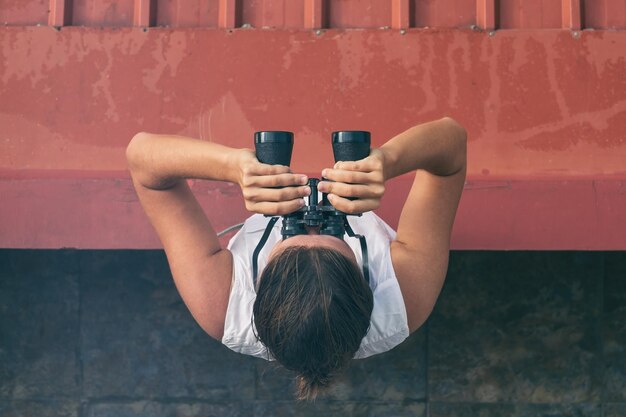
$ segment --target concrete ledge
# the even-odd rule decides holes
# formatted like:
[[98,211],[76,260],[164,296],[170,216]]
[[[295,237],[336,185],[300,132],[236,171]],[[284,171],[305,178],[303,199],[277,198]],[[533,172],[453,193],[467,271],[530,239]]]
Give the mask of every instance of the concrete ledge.
[[[506,180],[488,181],[468,178],[453,233],[452,249],[528,250],[626,250],[626,180],[616,179]],[[16,248],[142,249],[161,248],[160,242],[144,214],[131,183],[127,178],[74,179],[0,179],[0,193],[3,202],[0,206],[0,248]],[[190,181],[191,187],[217,231],[244,220],[250,213],[246,211],[238,187],[231,184],[206,181]],[[395,228],[412,179],[407,176],[391,181],[378,214]]]

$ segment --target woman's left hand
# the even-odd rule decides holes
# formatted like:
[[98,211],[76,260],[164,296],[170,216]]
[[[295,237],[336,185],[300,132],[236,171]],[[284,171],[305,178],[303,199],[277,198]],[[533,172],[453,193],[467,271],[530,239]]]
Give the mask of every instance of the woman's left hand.
[[[380,205],[380,201],[385,192],[384,161],[384,153],[376,148],[371,150],[370,155],[358,161],[338,161],[332,169],[323,169],[322,174],[323,179],[332,181],[321,181],[317,187],[320,192],[328,193],[329,201],[336,209],[349,214],[357,214],[377,209]],[[352,200],[345,197],[357,198]]]

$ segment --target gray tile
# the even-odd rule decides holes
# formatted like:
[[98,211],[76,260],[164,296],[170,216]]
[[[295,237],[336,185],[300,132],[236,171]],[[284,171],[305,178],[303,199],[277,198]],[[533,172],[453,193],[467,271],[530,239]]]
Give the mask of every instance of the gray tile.
[[[388,352],[360,360],[353,360],[348,369],[338,376],[335,382],[324,396],[324,400],[355,400],[366,401],[370,400],[385,401],[423,400],[426,396],[426,357],[425,353],[426,335],[425,330],[420,330],[409,337],[405,342]],[[257,366],[258,390],[258,398],[265,400],[292,400],[294,388],[294,375],[275,363],[259,362]]]
[[394,402],[383,404],[375,403],[359,402],[356,407],[355,412],[355,416],[362,417],[426,417],[426,404],[423,402],[401,401],[403,402]]
[[330,417],[426,417],[425,403],[421,402],[413,402],[369,403],[365,401],[357,402],[330,402],[318,401],[309,403],[305,402],[259,402],[255,403],[254,417],[317,417],[319,416]]
[[515,405],[511,404],[480,404],[474,403],[470,404],[456,403],[429,402],[428,407],[428,416],[431,417],[509,417],[515,417]]
[[605,364],[604,401],[613,402],[626,402],[626,252],[612,252],[605,254],[605,260],[606,276],[604,289],[603,343]]
[[0,416],[5,417],[79,417],[79,403],[74,401],[52,400],[45,401],[41,400],[37,401],[29,400],[20,400],[18,401],[12,401],[4,402],[0,401]]
[[125,403],[106,403],[90,405],[86,405],[86,417],[145,417],[143,416],[155,417],[247,417],[251,415],[252,411],[252,406],[239,403],[222,403],[216,404],[196,402],[180,403],[163,403],[151,401],[136,401]]
[[330,403],[318,401],[309,403],[305,402],[286,402],[272,401],[270,402],[256,402],[254,406],[254,417],[317,417],[321,415],[325,417],[336,417],[354,416],[355,403]]
[[626,416],[626,403],[604,403],[603,406],[603,410],[604,412],[603,417],[622,417]]
[[76,397],[80,391],[80,368],[77,355],[79,334],[79,298],[76,251],[2,250],[0,254],[1,273],[0,278],[0,398],[25,399],[36,397]]
[[447,282],[429,323],[429,395],[433,401],[554,403],[567,402],[599,402],[602,382],[600,322],[601,291],[603,271],[602,254],[586,252],[453,252]]
[[255,359],[234,353],[204,333],[193,319],[176,290],[163,251],[93,251],[84,257],[81,279],[83,312],[82,341],[85,393],[90,398],[120,396],[133,398],[186,397],[214,400],[254,399]]
[[276,362],[260,361],[256,363],[256,371],[257,399],[262,400],[271,400],[275,401],[279,400],[286,401],[294,400],[295,374],[287,370]]
[[434,402],[429,404],[429,416],[432,417],[602,417],[601,405],[597,404],[498,404],[473,403],[469,404],[465,403],[448,403]]

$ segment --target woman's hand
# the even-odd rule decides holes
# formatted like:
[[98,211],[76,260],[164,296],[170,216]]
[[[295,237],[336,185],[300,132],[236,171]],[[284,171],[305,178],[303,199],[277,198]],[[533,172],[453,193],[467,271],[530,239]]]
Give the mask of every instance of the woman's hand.
[[[359,161],[341,161],[336,163],[333,169],[323,169],[322,178],[332,181],[321,181],[318,185],[318,191],[328,193],[329,202],[337,209],[348,214],[357,214],[373,210],[380,206],[380,201],[385,191],[384,178],[385,155],[380,149],[372,149],[369,156]],[[345,197],[353,197],[358,199],[352,200]]]
[[293,174],[288,166],[263,164],[258,161],[254,152],[250,149],[241,149],[237,151],[238,183],[242,191],[245,202],[246,209],[252,212],[271,215],[284,215],[295,211],[304,206],[303,197],[310,195],[310,188],[306,185],[309,179],[303,174]]

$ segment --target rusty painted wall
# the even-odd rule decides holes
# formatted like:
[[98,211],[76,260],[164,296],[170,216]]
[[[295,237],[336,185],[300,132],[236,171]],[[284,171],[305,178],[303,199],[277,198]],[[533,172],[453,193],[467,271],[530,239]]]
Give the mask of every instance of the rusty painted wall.
[[283,28],[304,28],[306,16],[312,13],[322,14],[322,28],[376,28],[392,26],[391,18],[396,12],[406,14],[408,27],[469,27],[476,24],[478,9],[487,8],[497,23],[497,28],[530,28],[537,29],[571,27],[564,25],[562,18],[564,11],[574,9],[574,13],[580,16],[581,27],[592,29],[624,29],[626,25],[626,1],[622,0],[395,0],[388,1],[370,0],[136,0],[1,0],[0,5],[0,25],[44,25],[51,22],[53,11],[59,8],[67,9],[68,15],[66,21],[61,25],[121,27],[132,26],[141,11],[149,9],[153,18],[147,26],[188,27],[221,27],[220,15],[234,15],[234,27],[248,25],[258,28],[264,27]]
[[[469,178],[453,236],[454,249],[626,249],[626,216],[626,31],[546,29],[580,21],[581,25],[623,29],[626,18],[621,2],[580,3],[578,14],[566,22],[554,2],[534,1],[541,13],[531,14],[514,1],[502,2],[490,14],[475,6],[496,3],[483,0],[459,2],[453,14],[450,1],[410,2],[339,1],[331,2],[244,1],[239,9],[228,8],[234,1],[195,2],[187,9],[174,0],[102,2],[75,0],[73,9],[63,9],[64,1],[1,1],[0,10],[0,60],[0,247],[159,248],[159,244],[136,200],[125,169],[124,148],[134,133],[141,130],[188,135],[234,146],[250,147],[254,130],[293,130],[296,135],[293,168],[314,175],[330,163],[329,132],[340,129],[371,129],[375,146],[414,124],[450,114],[469,129]],[[193,188],[219,230],[246,217],[235,186],[194,181]],[[392,182],[380,214],[394,226],[410,181],[408,177]],[[481,30],[475,24],[492,20],[497,31]],[[60,28],[45,26],[51,20],[68,24]],[[321,30],[302,29],[318,22]],[[262,25],[297,29],[261,29]]]

